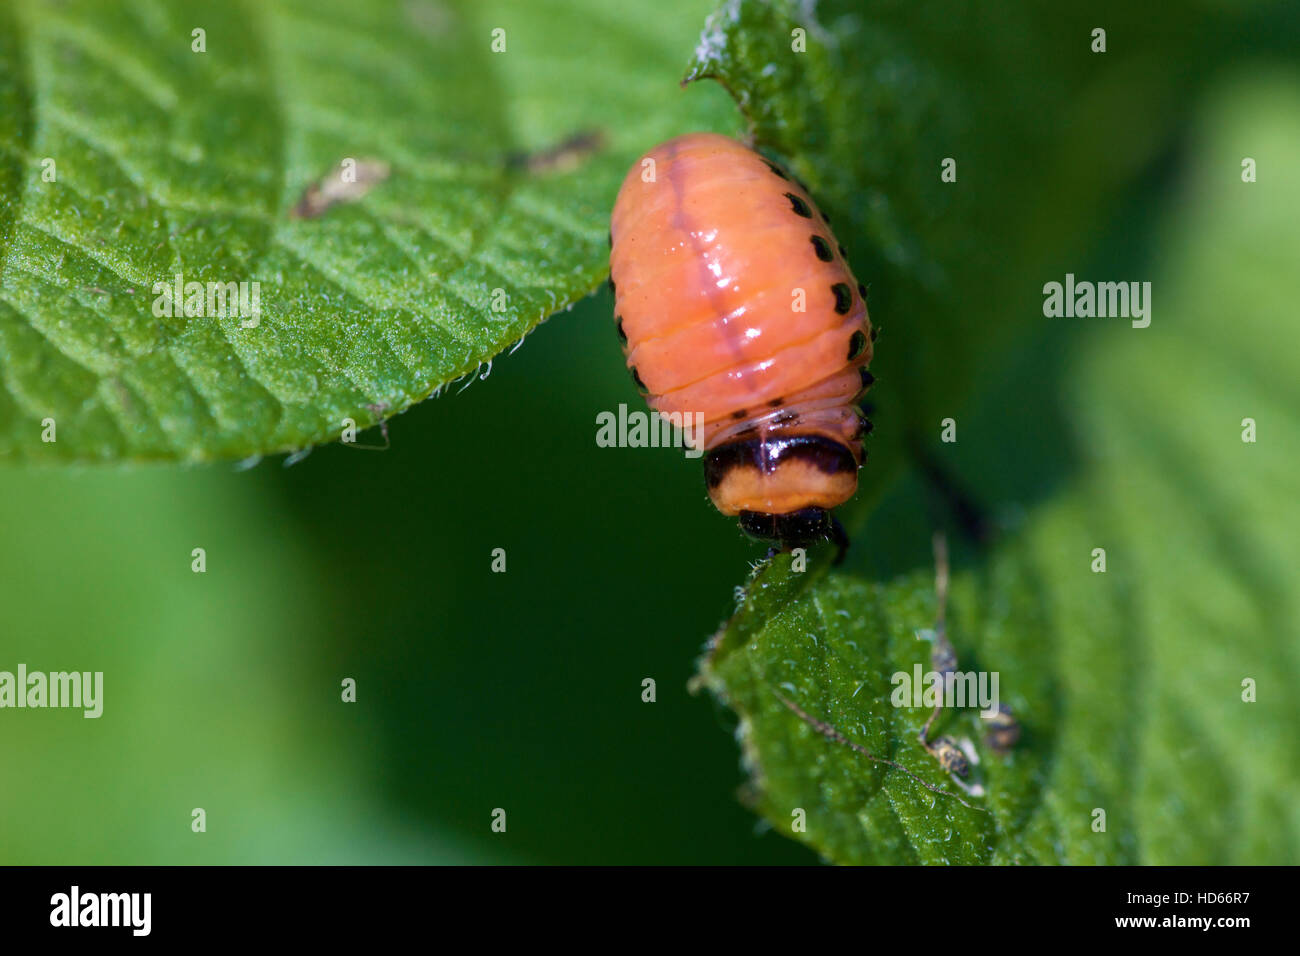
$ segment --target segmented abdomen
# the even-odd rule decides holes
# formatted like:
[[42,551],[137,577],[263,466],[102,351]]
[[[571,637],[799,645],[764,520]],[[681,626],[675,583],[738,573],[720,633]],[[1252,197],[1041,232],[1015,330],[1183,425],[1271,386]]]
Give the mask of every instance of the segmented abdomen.
[[[779,514],[809,506],[832,507],[853,494],[866,424],[854,404],[871,380],[865,368],[872,356],[871,328],[863,296],[826,221],[804,189],[773,164],[732,139],[714,134],[690,134],[659,145],[633,166],[621,188],[611,220],[611,277],[615,291],[615,312],[629,368],[651,407],[662,413],[703,413],[707,451],[738,443],[748,448],[758,478],[738,484],[733,495],[713,493],[715,504],[728,515],[744,510]],[[787,441],[799,435],[844,447],[855,464],[851,482],[836,468],[825,482],[807,468],[791,469],[784,480],[778,475],[780,450],[810,445]]]

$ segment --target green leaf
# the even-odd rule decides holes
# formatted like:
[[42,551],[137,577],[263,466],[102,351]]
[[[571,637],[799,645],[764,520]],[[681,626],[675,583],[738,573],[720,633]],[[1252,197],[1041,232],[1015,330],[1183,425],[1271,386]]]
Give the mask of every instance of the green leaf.
[[[731,93],[748,121],[752,141],[793,168],[828,214],[858,278],[868,286],[868,308],[880,334],[872,369],[880,385],[870,397],[882,426],[873,435],[860,512],[873,503],[907,463],[910,449],[930,440],[938,423],[970,398],[980,373],[1041,322],[1041,286],[1022,277],[1062,274],[1084,240],[1121,202],[1118,187],[1163,150],[1182,115],[1181,104],[1204,84],[1212,68],[1241,53],[1208,22],[1199,32],[1152,31],[1120,1],[1055,11],[1050,22],[1040,22],[1028,8],[922,0],[861,4],[848,0],[807,4],[784,0],[728,0],[709,18],[685,79],[716,79]],[[1103,20],[1124,40],[1103,56],[1090,52],[1091,28]],[[955,159],[956,182],[945,182],[940,176],[944,159]],[[796,31],[802,32],[803,51],[795,51]]]
[[[1140,198],[1123,188],[1129,177],[1159,154],[1210,77],[1196,51],[1228,34],[1215,67],[1241,59],[1245,35],[1197,13],[1177,35],[1133,37],[1085,69],[1088,32],[1070,12],[1066,29],[1045,34],[1026,19],[973,29],[966,12],[819,4],[816,25],[791,4],[727,3],[706,29],[691,75],[721,78],[751,119],[755,140],[791,162],[830,210],[860,276],[873,282],[872,314],[880,326],[876,422],[861,500],[848,511],[855,542],[847,569],[830,570],[828,549],[810,551],[810,570],[792,573],[789,556],[760,567],[700,666],[700,681],[736,711],[753,804],[775,829],[842,863],[1288,863],[1300,856],[1300,757],[1294,640],[1300,609],[1289,580],[1300,559],[1300,513],[1289,463],[1298,458],[1300,361],[1289,275],[1300,248],[1292,217],[1300,190],[1283,172],[1300,152],[1300,95],[1291,78],[1221,89],[1204,110],[1188,151],[1197,165],[1179,191],[1192,201],[1162,220],[1161,183],[1148,181]],[[987,794],[967,798],[916,737],[929,711],[891,705],[892,674],[929,666],[929,646],[915,636],[936,623],[930,530],[961,525],[954,497],[983,511],[992,543],[958,547],[947,615],[961,670],[999,672],[1001,699],[1015,710],[1024,735],[1008,756],[993,752],[973,711],[944,712],[931,733],[969,739],[981,761],[972,774]],[[1042,285],[1072,270],[1093,279],[1152,280],[1153,325],[1138,331],[1125,320],[1047,320],[1042,315]],[[873,754],[967,800],[974,810],[816,730],[784,701]],[[938,156],[958,156],[959,182],[941,195]],[[1109,216],[1119,221],[1098,259],[1082,252]],[[1240,180],[1243,154],[1273,173],[1250,185]],[[1241,441],[1244,417],[1267,423],[1268,440]],[[956,445],[936,442],[942,417],[960,423]],[[791,57],[788,37],[802,23],[809,52]],[[1107,572],[1092,573],[1094,548],[1107,550]],[[1259,702],[1243,702],[1244,680],[1258,682]],[[1122,11],[1107,10],[1096,22],[1129,23]]]
[[[640,149],[688,129],[735,124],[723,95],[681,95],[671,78],[706,9],[701,3],[679,0],[649,19],[590,0],[537,4],[316,0],[129,4],[24,2],[0,6],[0,378],[0,455],[38,459],[214,459],[294,450],[339,437],[347,418],[364,427],[395,414],[457,378],[474,375],[546,317],[590,293],[606,275],[608,212],[619,182]],[[260,282],[260,317],[155,316],[155,283],[171,284],[179,272],[186,282]],[[338,177],[347,158],[386,165],[389,174],[364,194],[307,219],[290,216],[310,187]],[[591,133],[565,163],[545,161],[547,152]],[[57,443],[40,440],[46,418],[55,419]],[[194,52],[193,30],[202,28],[206,52]],[[492,52],[496,29],[504,30],[505,52]]]
[[[743,608],[701,670],[705,684],[741,715],[740,738],[752,779],[751,799],[778,831],[802,839],[832,859],[847,863],[984,862],[993,824],[988,814],[961,804],[961,792],[945,782],[916,738],[924,718],[889,706],[889,675],[882,662],[914,657],[919,646],[912,630],[934,615],[925,586],[913,579],[885,587],[837,574],[791,573],[783,557],[751,583]],[[877,757],[893,761],[911,772],[877,763],[841,742],[829,740],[791,710],[792,704],[810,718],[827,724]],[[933,793],[918,778],[957,797]]]
[[[779,557],[751,580],[741,609],[701,665],[702,682],[740,714],[742,747],[753,776],[752,797],[758,810],[781,832],[805,841],[830,860],[842,863],[1136,863],[1131,793],[1135,778],[1133,736],[1122,696],[1133,686],[1131,640],[1124,626],[1123,601],[1105,576],[1089,573],[1089,539],[1076,520],[1079,504],[1072,501],[1044,512],[975,567],[957,573],[952,583],[948,628],[962,672],[997,672],[999,699],[1015,713],[1022,737],[1008,755],[995,752],[987,743],[988,726],[971,710],[944,711],[928,733],[931,743],[942,734],[973,748],[980,759],[964,782],[983,790],[975,797],[959,788],[917,738],[931,710],[892,703],[896,676],[931,670],[928,631],[934,629],[937,609],[932,574],[920,571],[880,584],[851,573],[828,572],[829,552],[814,551],[808,572],[792,572],[789,557]],[[901,766],[888,768],[827,737],[791,711],[786,700],[873,754]],[[1092,832],[1094,807],[1110,813],[1109,835]],[[803,831],[794,830],[795,809],[803,809]]]

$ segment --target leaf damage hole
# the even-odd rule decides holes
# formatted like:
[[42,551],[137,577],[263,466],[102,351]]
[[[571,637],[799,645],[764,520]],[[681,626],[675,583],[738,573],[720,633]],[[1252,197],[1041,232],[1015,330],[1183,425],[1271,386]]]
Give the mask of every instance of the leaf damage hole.
[[389,178],[391,171],[389,164],[380,160],[343,158],[334,170],[306,188],[298,202],[289,213],[290,219],[315,219],[337,205],[356,201],[362,198],[376,186]]
[[577,132],[553,147],[531,153],[515,152],[507,155],[506,164],[508,168],[532,175],[541,175],[570,172],[578,168],[606,144],[605,132],[596,128]]

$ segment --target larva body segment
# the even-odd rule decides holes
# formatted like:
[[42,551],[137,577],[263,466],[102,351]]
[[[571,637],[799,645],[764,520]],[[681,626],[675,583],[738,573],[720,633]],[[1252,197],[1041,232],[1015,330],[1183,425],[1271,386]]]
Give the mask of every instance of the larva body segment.
[[739,516],[745,531],[789,545],[831,534],[828,511],[853,496],[864,455],[862,440],[870,426],[854,404],[871,382],[872,331],[861,286],[854,278],[824,216],[804,189],[761,155],[724,136],[697,132],[662,143],[636,162],[621,186],[611,220],[611,278],[615,291],[615,314],[629,369],[651,408],[661,413],[703,413],[706,481],[712,501],[723,514]]

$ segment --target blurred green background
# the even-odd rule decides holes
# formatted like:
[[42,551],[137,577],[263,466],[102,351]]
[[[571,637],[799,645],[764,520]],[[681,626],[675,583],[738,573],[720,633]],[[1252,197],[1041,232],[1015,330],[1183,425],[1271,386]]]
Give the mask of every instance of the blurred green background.
[[[537,329],[487,376],[393,419],[386,453],[325,446],[290,468],[270,459],[255,467],[0,469],[0,667],[105,672],[104,716],[90,721],[71,711],[0,712],[0,863],[755,863],[814,862],[813,853],[766,830],[735,798],[742,778],[729,715],[685,690],[701,646],[733,609],[733,590],[762,552],[708,506],[698,463],[668,450],[596,448],[596,413],[641,402],[626,377],[605,290]],[[1273,701],[1258,732],[1275,760],[1256,778],[1210,774],[1226,805],[1240,792],[1266,791],[1287,846],[1297,845],[1295,707],[1286,697],[1300,668],[1296,636],[1297,286],[1300,75],[1265,50],[1188,103],[1179,139],[1109,199],[1116,214],[1076,240],[1081,253],[1052,273],[1025,275],[1026,302],[1067,271],[1097,279],[1152,279],[1154,325],[1140,332],[1117,320],[1048,320],[976,373],[975,398],[955,412],[985,439],[960,442],[947,462],[978,501],[1005,518],[1083,479],[1114,506],[1110,518],[1147,547],[1145,566],[1158,599],[1142,604],[1143,627],[1242,638],[1246,658],[1201,656],[1187,663],[1189,700],[1215,679],[1234,687],[1242,667],[1255,666]],[[859,507],[853,567],[883,577],[927,566],[933,517],[917,479],[904,476],[869,515]],[[1178,443],[1177,452],[1126,484],[1125,449],[1091,441],[1125,419],[1150,423],[1148,443]],[[1183,483],[1201,452],[1222,484]],[[679,25],[684,59],[709,6]],[[1241,446],[1239,420],[1255,412],[1261,444]],[[1252,586],[1211,597],[1220,572]],[[1240,182],[1241,156],[1258,159],[1259,183]],[[357,680],[357,703],[340,702],[340,680]],[[193,807],[207,810],[207,833],[190,832]],[[207,573],[190,572],[194,547],[207,549]],[[490,832],[496,807],[508,811],[507,833]],[[490,571],[495,547],[507,550],[507,573]],[[657,703],[640,701],[644,678],[657,681]],[[1176,492],[1140,483],[1154,474],[1170,479]],[[908,321],[903,313],[874,317],[884,325]],[[1211,534],[1186,534],[1209,515]]]

